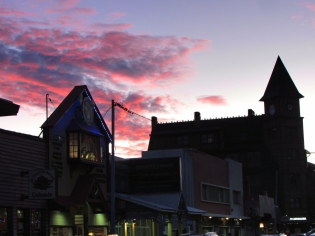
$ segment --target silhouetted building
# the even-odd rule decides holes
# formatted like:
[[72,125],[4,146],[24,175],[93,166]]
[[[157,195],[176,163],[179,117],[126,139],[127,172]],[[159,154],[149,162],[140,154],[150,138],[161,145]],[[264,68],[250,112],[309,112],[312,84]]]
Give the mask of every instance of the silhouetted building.
[[248,109],[248,116],[216,119],[201,119],[200,112],[195,112],[193,121],[165,123],[158,123],[157,117],[152,117],[152,128],[148,150],[156,150],[180,148],[194,148],[221,158],[229,158],[241,162],[243,166],[244,195],[261,195],[267,191],[269,197],[273,197],[278,208],[275,221],[279,228],[288,227],[293,231],[306,232],[315,220],[313,215],[314,209],[314,203],[310,196],[314,193],[312,185],[307,183],[312,179],[308,176],[313,174],[307,171],[308,163],[304,146],[303,119],[300,115],[299,99],[303,97],[297,89],[279,56],[278,57],[265,92],[260,101],[264,102],[264,115],[255,115],[255,111]]

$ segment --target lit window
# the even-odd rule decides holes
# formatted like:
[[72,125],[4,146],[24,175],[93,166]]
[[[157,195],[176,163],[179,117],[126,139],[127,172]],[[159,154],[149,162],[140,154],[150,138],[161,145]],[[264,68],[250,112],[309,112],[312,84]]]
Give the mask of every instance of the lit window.
[[95,162],[100,162],[100,139],[98,136],[94,136],[86,133],[80,132],[70,132],[68,136],[68,138],[69,158],[73,159],[74,158],[76,159],[87,160]]

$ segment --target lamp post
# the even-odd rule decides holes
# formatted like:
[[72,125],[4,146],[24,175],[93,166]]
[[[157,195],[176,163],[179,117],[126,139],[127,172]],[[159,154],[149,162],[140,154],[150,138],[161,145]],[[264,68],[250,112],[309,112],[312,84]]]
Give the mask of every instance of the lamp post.
[[115,137],[114,133],[115,125],[115,107],[114,100],[112,100],[112,146],[111,165],[111,200],[110,225],[110,235],[115,235],[115,164],[114,147],[114,143]]

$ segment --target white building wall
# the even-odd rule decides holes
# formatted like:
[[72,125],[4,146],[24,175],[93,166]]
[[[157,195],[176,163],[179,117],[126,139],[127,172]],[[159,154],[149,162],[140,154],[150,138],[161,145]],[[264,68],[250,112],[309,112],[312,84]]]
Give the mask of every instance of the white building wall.
[[[227,161],[229,165],[229,176],[230,196],[231,216],[242,216],[244,215],[243,196],[243,185],[242,168],[242,164],[238,162],[228,158],[224,160]],[[239,204],[235,204],[233,200],[233,191],[236,191],[240,193],[239,200]]]

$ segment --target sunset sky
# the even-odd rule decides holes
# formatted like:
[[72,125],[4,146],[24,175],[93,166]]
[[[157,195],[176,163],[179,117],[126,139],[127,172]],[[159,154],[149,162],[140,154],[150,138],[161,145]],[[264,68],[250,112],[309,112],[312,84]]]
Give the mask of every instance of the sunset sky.
[[17,116],[0,118],[0,128],[38,136],[41,132],[40,127],[46,118],[45,98],[48,93],[51,100],[49,104],[49,115],[76,85],[87,85],[109,128],[111,128],[111,101],[115,100],[136,114],[127,113],[116,107],[116,140],[115,155],[123,157],[140,157],[142,152],[147,150],[151,125],[151,117],[156,116],[159,122],[168,122],[193,120],[195,111],[200,111],[202,119],[230,117],[247,115],[247,109],[253,109],[257,115],[264,114],[263,103],[259,101],[263,94],[278,56],[280,56],[299,91],[305,97],[300,100],[301,108],[301,115],[304,119],[305,148],[313,153],[309,160],[315,161],[315,141],[313,135],[315,131],[315,1],[307,0],[239,0],[235,1],[221,0],[49,0],[0,0],[0,78],[1,82],[0,97],[21,105]]

